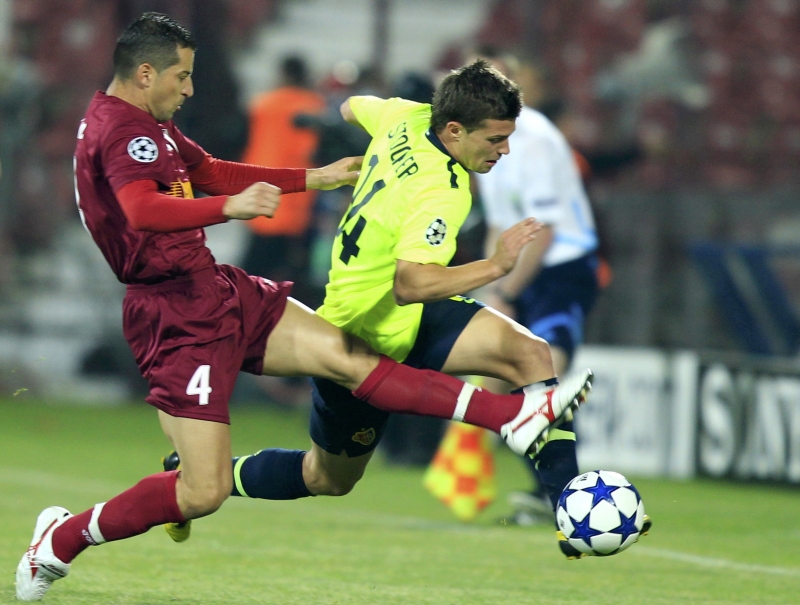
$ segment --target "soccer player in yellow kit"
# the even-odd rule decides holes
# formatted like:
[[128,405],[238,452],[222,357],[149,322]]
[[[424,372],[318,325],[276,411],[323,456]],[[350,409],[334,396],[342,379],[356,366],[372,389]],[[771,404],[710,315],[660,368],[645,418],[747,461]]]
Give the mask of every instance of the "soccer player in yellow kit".
[[[307,452],[269,449],[233,459],[233,495],[266,499],[294,499],[313,495],[347,495],[361,478],[392,411],[458,420],[493,430],[518,454],[537,455],[543,464],[560,469],[553,488],[559,492],[575,474],[564,470],[572,467],[549,462],[547,435],[584,400],[591,387],[592,373],[588,369],[558,385],[548,344],[511,320],[462,294],[510,273],[522,249],[542,226],[534,219],[526,219],[501,234],[492,258],[454,267],[447,267],[456,249],[456,236],[471,206],[468,171],[487,172],[508,150],[508,140],[522,105],[518,87],[482,60],[452,73],[443,82],[431,105],[372,97],[351,97],[342,106],[343,117],[372,135],[351,205],[340,222],[325,301],[316,314],[383,354],[374,377],[352,392],[327,379],[315,379],[310,423],[311,449]],[[397,362],[421,370],[435,370],[454,375],[472,374],[502,378],[520,389],[519,401],[502,403],[493,395],[457,381],[451,385],[416,379],[391,382],[380,377],[384,367],[388,376]],[[167,531],[178,542],[189,536],[189,528],[172,525]],[[165,470],[175,469],[179,461],[173,455],[165,460]]]
[[[366,130],[373,137],[350,205],[340,223],[332,254],[332,265],[324,303],[317,313],[344,331],[364,339],[374,350],[413,367],[439,370],[447,374],[492,376],[503,379],[528,392],[554,393],[566,388],[572,396],[590,387],[591,374],[587,369],[559,387],[547,343],[510,319],[461,294],[498,279],[511,271],[522,248],[534,238],[541,225],[534,219],[524,220],[503,233],[491,258],[448,268],[456,249],[456,237],[472,205],[468,171],[486,173],[509,151],[508,140],[522,105],[518,87],[482,60],[449,74],[437,92],[432,105],[402,100],[361,96],[348,98],[340,109],[345,120]],[[351,393],[328,380],[314,379],[311,437],[327,454],[319,479],[336,484],[340,493],[348,493],[359,479],[380,438],[388,413],[360,402]],[[538,455],[541,464],[551,469],[549,489],[558,494],[573,476],[572,467],[549,459],[546,444]],[[455,409],[432,414],[469,422],[470,416]],[[428,403],[420,401],[417,409],[404,409],[408,413],[431,413]]]

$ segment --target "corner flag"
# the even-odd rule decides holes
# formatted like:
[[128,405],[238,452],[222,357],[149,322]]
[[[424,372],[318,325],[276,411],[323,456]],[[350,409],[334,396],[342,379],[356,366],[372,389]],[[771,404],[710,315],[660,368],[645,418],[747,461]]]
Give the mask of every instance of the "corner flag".
[[491,435],[486,429],[456,422],[452,422],[445,434],[437,452],[423,478],[423,485],[437,498],[450,508],[460,521],[471,521],[487,506],[495,500],[496,493]]

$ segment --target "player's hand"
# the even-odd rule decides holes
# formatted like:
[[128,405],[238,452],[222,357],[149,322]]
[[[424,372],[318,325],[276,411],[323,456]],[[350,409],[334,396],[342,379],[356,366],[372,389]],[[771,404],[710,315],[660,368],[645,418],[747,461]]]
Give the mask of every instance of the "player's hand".
[[359,177],[361,167],[363,160],[363,156],[347,157],[321,168],[315,169],[308,169],[306,172],[306,189],[331,190],[347,185],[355,185]]
[[271,184],[263,182],[258,182],[251,185],[239,194],[228,197],[223,206],[223,215],[229,219],[247,220],[260,216],[273,217],[280,203],[281,189]]
[[497,241],[495,253],[489,260],[494,263],[502,270],[504,274],[508,274],[514,267],[523,248],[536,237],[536,233],[542,229],[544,225],[532,217],[518,223],[502,233]]

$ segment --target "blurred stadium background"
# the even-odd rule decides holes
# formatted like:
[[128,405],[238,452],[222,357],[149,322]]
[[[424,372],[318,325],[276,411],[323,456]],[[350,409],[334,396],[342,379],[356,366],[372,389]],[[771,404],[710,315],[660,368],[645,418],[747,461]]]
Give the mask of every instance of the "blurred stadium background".
[[[314,87],[332,107],[352,93],[391,94],[416,77],[436,81],[446,70],[459,66],[477,45],[492,45],[536,61],[547,84],[546,96],[569,114],[569,141],[594,162],[589,192],[600,223],[603,252],[614,274],[588,321],[584,359],[599,375],[596,396],[581,425],[583,463],[644,475],[692,477],[695,473],[800,484],[800,197],[800,1],[791,0],[0,0],[0,393],[9,401],[68,399],[96,404],[141,401],[144,386],[121,334],[120,301],[124,293],[82,227],[75,206],[71,171],[76,127],[93,92],[111,81],[110,58],[117,33],[144,10],[165,11],[192,29],[199,41],[194,97],[175,118],[183,130],[218,158],[239,159],[248,141],[247,106],[258,93],[278,86],[280,60],[290,54],[306,58]],[[319,302],[331,217],[341,212],[342,197],[321,196],[316,200],[307,274],[295,275],[307,303]],[[211,246],[220,262],[240,263],[251,235],[246,226],[231,224],[208,229]],[[320,144],[316,157],[359,150],[364,142],[326,113],[316,123]],[[297,388],[264,385],[244,379],[235,400],[297,401]],[[484,223],[477,203],[461,239],[460,262],[479,255]]]

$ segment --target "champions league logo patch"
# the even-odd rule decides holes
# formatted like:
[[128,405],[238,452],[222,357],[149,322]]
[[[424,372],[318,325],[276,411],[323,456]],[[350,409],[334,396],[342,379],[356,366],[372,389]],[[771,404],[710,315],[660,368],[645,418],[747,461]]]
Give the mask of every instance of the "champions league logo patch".
[[440,218],[436,218],[427,229],[425,236],[428,243],[433,246],[439,246],[444,240],[446,235],[447,229],[445,221]]
[[128,145],[127,150],[130,156],[136,161],[146,163],[152,163],[158,158],[158,148],[154,141],[148,137],[135,137]]

